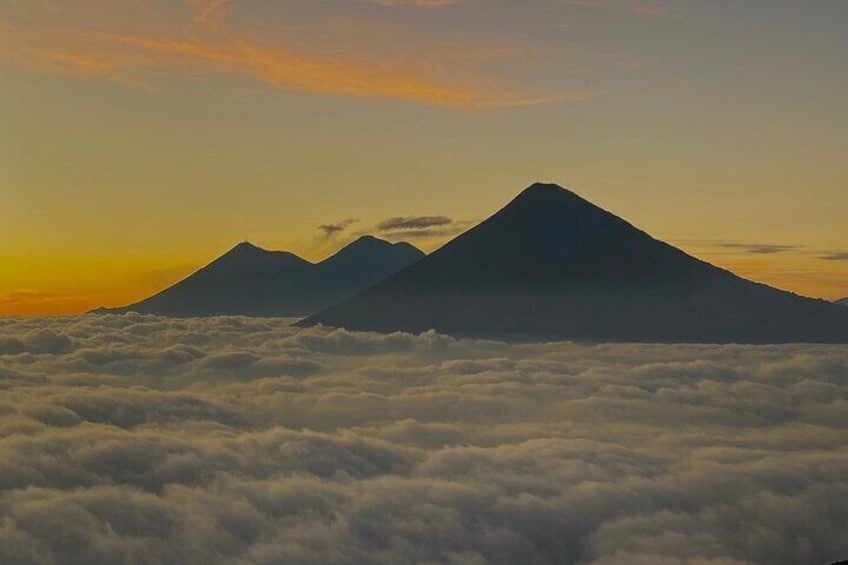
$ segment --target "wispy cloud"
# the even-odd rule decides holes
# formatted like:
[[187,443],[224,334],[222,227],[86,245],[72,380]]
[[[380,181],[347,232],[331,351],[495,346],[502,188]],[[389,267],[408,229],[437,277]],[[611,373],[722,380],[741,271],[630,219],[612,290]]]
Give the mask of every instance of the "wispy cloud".
[[472,222],[463,220],[457,220],[444,216],[404,216],[388,218],[378,223],[373,229],[387,237],[393,238],[416,239],[429,239],[442,238],[456,235],[465,231]]
[[738,249],[745,252],[755,254],[775,254],[788,252],[796,250],[800,247],[796,245],[772,244],[759,244],[728,242],[720,244],[721,247],[733,249]]
[[49,300],[57,296],[53,293],[47,293],[23,289],[10,292],[0,295],[0,304],[15,304],[25,302]]
[[[262,41],[244,29],[231,30],[224,19],[232,0],[186,0],[191,21],[202,26],[200,32],[187,25],[164,28],[153,23],[168,19],[160,13],[136,24],[111,25],[107,22],[83,26],[64,17],[53,21],[50,11],[42,10],[27,14],[37,25],[18,26],[0,23],[0,58],[43,72],[90,79],[101,79],[128,84],[150,86],[171,73],[187,78],[221,75],[235,75],[257,80],[275,89],[310,93],[397,99],[458,109],[504,108],[586,100],[600,94],[593,89],[538,95],[507,87],[493,86],[494,79],[476,80],[470,76],[458,76],[428,62],[426,57],[412,61],[392,61],[369,58],[348,59],[334,54],[318,54],[306,46],[285,44],[285,37]],[[445,0],[427,0],[411,3],[420,6],[446,6]],[[387,0],[390,5],[398,5],[398,0]],[[147,7],[155,13],[155,4]]]
[[0,294],[0,318],[10,315],[31,314],[47,314],[53,312],[70,312],[83,310],[85,301],[87,297],[79,293],[50,291],[31,289],[20,289]]
[[730,241],[711,239],[704,240],[700,239],[686,239],[677,241],[679,244],[689,247],[699,248],[733,250],[739,252],[760,255],[767,255],[787,253],[802,250],[804,246],[790,244],[778,243],[757,243]]
[[332,237],[344,231],[351,225],[359,221],[358,219],[346,219],[342,221],[334,223],[323,224],[317,227],[325,237]]
[[275,88],[315,93],[396,98],[429,104],[463,108],[505,106],[518,102],[518,98],[508,96],[491,98],[472,88],[443,84],[400,71],[383,70],[333,59],[313,56],[285,48],[265,46],[246,40],[232,40],[216,41],[163,39],[124,35],[96,33],[78,37],[75,46],[41,47],[23,44],[0,50],[0,55],[14,55],[19,60],[42,70],[69,75],[102,78],[129,83],[142,82],[154,71],[177,70],[188,74],[205,73],[237,74],[257,79]]
[[848,261],[848,251],[836,251],[838,252],[833,252],[825,254],[818,258],[831,261]]
[[441,228],[427,228],[389,232],[382,235],[394,239],[402,238],[403,239],[426,239],[445,238],[457,235],[463,232],[465,227],[456,225],[454,226],[448,226]]
[[223,23],[223,17],[225,10],[232,0],[187,0],[189,4],[193,9],[197,20],[208,25],[218,26]]
[[442,226],[448,225],[452,223],[452,219],[444,216],[415,216],[413,217],[395,217],[387,219],[379,223],[376,227],[381,231],[389,231],[410,230]]

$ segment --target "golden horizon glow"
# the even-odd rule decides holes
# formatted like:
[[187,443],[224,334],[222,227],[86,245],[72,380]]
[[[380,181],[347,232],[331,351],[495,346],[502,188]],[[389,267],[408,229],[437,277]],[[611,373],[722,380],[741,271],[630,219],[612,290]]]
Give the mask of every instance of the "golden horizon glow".
[[[0,316],[72,315],[87,312],[103,306],[116,307],[128,305],[147,298],[190,275],[224,253],[225,248],[195,258],[190,262],[175,260],[162,257],[123,263],[105,258],[98,260],[82,257],[76,265],[72,262],[57,266],[55,258],[44,258],[39,261],[31,261],[21,274],[25,278],[41,281],[49,280],[59,272],[89,274],[76,281],[76,286],[69,288],[67,284],[40,285],[43,290],[20,288],[13,290],[0,289]],[[752,254],[727,252],[713,243],[682,245],[687,253],[749,279],[799,294],[833,300],[845,298],[845,274],[838,262],[830,269],[820,267],[815,257],[794,253],[787,257],[779,257],[777,253]],[[302,248],[279,248],[275,245],[259,244],[264,249],[290,251],[309,261],[316,262],[322,260],[350,242],[348,238],[343,240],[330,239],[315,241]],[[410,241],[429,254],[445,242],[436,237],[422,242]],[[25,260],[19,259],[18,264],[24,264]]]

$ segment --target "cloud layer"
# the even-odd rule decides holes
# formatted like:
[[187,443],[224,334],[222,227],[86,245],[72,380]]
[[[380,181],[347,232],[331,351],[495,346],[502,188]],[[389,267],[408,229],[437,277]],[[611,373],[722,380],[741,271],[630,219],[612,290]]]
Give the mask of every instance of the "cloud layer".
[[0,321],[0,563],[582,563],[824,564],[848,556],[844,527],[848,517],[848,349],[837,346],[786,346],[772,347],[537,344],[517,345],[454,339],[434,333],[386,335],[288,327],[286,320],[231,318],[176,320],[129,315]]

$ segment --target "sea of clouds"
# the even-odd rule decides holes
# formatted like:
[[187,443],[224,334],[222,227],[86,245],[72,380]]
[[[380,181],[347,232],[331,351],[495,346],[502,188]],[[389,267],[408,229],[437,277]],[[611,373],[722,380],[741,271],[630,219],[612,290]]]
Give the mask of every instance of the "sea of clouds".
[[0,563],[288,563],[354,564],[395,563],[824,565],[848,554],[848,346],[777,346],[512,344],[454,339],[436,333],[387,335],[289,327],[289,320],[226,318],[178,320],[132,315],[0,320]]

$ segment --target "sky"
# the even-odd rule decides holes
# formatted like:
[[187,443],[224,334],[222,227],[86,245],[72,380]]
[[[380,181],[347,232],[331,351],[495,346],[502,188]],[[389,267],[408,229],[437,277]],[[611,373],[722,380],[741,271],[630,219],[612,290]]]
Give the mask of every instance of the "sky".
[[697,256],[759,281],[811,296],[833,299],[848,295],[848,113],[843,102],[848,98],[848,4],[842,0],[539,0],[527,1],[471,0],[0,0],[0,315],[64,314],[133,302],[172,283],[243,240],[317,261],[362,233],[409,240],[428,252],[494,212],[534,181],[555,182]]

